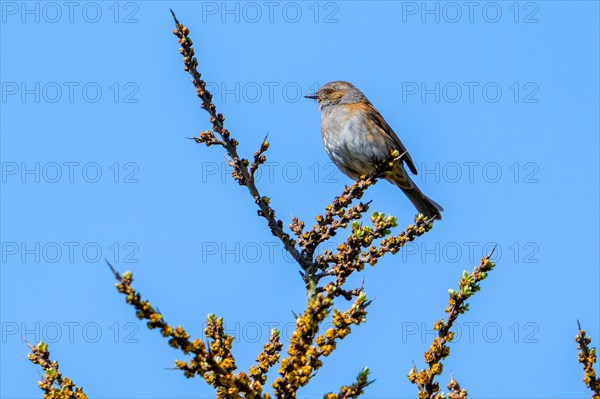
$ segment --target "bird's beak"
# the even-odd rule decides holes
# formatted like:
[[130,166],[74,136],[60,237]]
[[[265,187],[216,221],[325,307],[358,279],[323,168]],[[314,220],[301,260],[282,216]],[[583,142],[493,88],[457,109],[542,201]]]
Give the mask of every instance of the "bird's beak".
[[318,99],[318,95],[319,94],[316,93],[312,94],[304,96],[305,98],[310,99]]

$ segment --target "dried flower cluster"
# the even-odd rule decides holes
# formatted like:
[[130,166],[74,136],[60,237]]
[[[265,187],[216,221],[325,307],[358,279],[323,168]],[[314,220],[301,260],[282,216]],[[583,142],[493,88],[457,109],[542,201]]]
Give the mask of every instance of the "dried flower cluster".
[[[425,353],[425,360],[428,365],[428,369],[417,370],[415,365],[408,374],[409,380],[419,388],[419,399],[445,399],[445,394],[440,391],[439,383],[434,381],[436,376],[442,374],[444,367],[441,361],[450,355],[450,348],[446,345],[454,339],[454,332],[450,331],[459,315],[469,311],[469,306],[466,302],[476,292],[480,290],[480,282],[484,280],[496,264],[490,260],[494,250],[490,254],[482,259],[479,265],[470,273],[465,270],[459,284],[459,290],[449,290],[449,305],[445,310],[448,316],[446,320],[442,319],[435,323],[434,328],[439,333]],[[466,399],[468,393],[452,378],[448,387],[451,393],[447,396],[453,399]]]
[[44,392],[44,399],[88,399],[82,388],[75,385],[73,381],[68,378],[63,376],[59,369],[59,365],[57,361],[51,361],[47,343],[41,342],[35,346],[28,344],[32,352],[27,356],[31,362],[39,365],[45,373],[42,380],[38,383],[40,387]]
[[598,378],[594,366],[597,361],[597,357],[596,348],[592,347],[592,348],[589,347],[591,340],[578,322],[579,333],[575,339],[578,344],[579,354],[579,361],[583,366],[585,374],[583,380],[587,387],[590,388],[593,393],[592,399],[600,399],[600,378]]

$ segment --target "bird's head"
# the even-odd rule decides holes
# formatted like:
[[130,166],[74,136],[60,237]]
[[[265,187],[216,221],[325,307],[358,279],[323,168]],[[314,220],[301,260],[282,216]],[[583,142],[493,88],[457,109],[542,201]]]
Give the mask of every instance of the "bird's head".
[[341,81],[336,81],[325,84],[315,93],[304,97],[317,100],[321,109],[323,109],[329,106],[340,104],[351,104],[366,101],[366,96],[349,82]]

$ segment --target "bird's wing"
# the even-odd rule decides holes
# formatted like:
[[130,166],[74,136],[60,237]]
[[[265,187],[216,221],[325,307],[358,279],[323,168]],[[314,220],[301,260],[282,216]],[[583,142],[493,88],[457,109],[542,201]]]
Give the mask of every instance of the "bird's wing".
[[403,160],[413,174],[417,176],[418,172],[411,157],[406,148],[398,137],[376,108],[369,102],[365,107],[371,118],[384,135],[386,135],[392,139],[397,146],[398,150],[401,154],[405,153]]

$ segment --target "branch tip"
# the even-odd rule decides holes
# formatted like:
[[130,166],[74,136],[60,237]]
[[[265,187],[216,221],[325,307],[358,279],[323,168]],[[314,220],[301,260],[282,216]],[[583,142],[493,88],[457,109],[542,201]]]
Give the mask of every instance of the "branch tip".
[[496,244],[491,251],[487,256],[486,258],[487,260],[491,259],[491,257],[494,253],[497,248],[497,244]]
[[109,259],[105,259],[105,261],[107,265],[111,271],[117,279],[117,280],[122,281],[122,277],[120,274],[113,266],[108,260]]
[[181,25],[180,24],[179,20],[177,19],[176,15],[172,9],[170,7],[169,9],[171,14],[177,26]]

